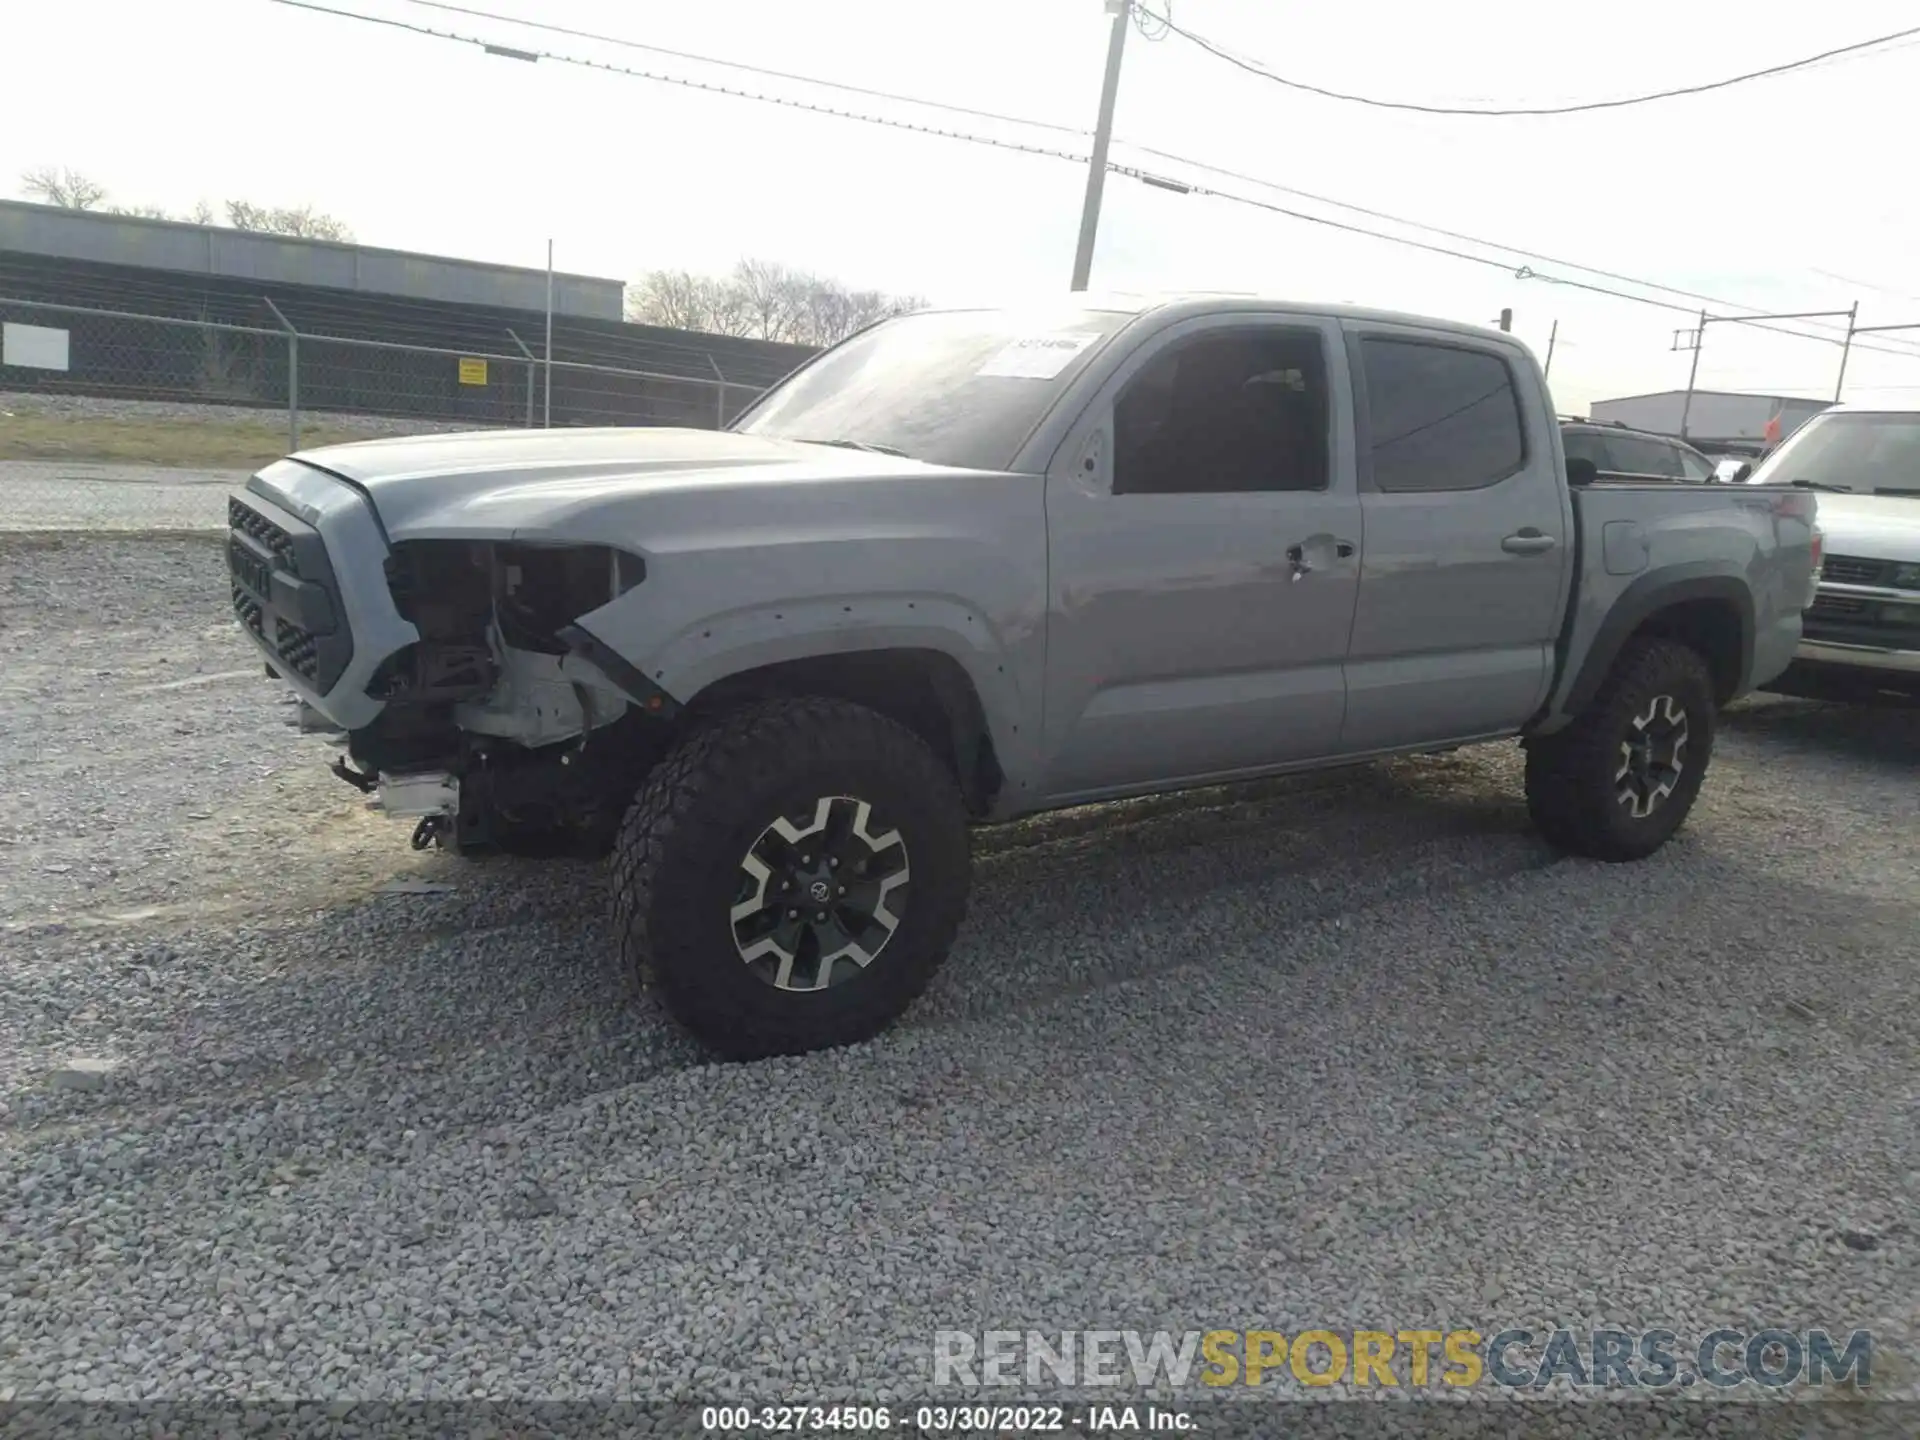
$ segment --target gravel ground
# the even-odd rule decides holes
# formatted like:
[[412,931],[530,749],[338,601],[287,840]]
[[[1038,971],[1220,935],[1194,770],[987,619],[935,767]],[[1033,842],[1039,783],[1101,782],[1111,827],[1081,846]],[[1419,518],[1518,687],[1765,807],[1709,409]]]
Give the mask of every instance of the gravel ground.
[[[1527,831],[1514,746],[1058,816],[981,835],[972,915],[948,968],[905,1022],[872,1045],[799,1059],[715,1068],[649,1005],[620,999],[594,866],[421,857],[322,768],[326,746],[298,734],[227,621],[216,550],[206,541],[0,537],[0,947],[0,1397],[924,1398],[936,1329],[1454,1327],[1872,1328],[1875,1393],[1920,1399],[1920,1050],[1913,1022],[1920,913],[1920,715],[1761,699],[1731,713],[1695,820],[1662,855],[1634,867],[1556,860]],[[49,1078],[79,1057],[106,1064],[77,1090]],[[1646,1433],[1609,1406],[1579,1432]],[[450,885],[447,893],[381,893],[392,880]]]
[[201,470],[84,462],[0,460],[0,532],[218,532],[225,527],[227,490],[245,485],[249,474],[243,470]]

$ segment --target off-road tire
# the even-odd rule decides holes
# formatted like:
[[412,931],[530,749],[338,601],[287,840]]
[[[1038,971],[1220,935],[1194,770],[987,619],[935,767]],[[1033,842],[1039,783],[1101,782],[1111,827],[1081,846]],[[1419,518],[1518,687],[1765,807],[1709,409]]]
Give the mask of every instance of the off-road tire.
[[[1703,781],[1711,753],[1718,708],[1710,669],[1698,652],[1678,641],[1656,638],[1630,639],[1591,705],[1562,732],[1527,740],[1525,782],[1529,813],[1540,834],[1556,849],[1609,863],[1642,859],[1659,849],[1685,822]],[[1674,788],[1647,815],[1637,818],[1619,797],[1616,778],[1624,745],[1635,736],[1634,722],[1662,697],[1669,697],[1685,714],[1687,737],[1683,766]]]
[[[966,811],[955,778],[920,738],[893,720],[860,706],[823,697],[762,701],[710,718],[680,741],[653,769],[627,812],[612,857],[613,912],[622,968],[634,982],[655,987],[671,1013],[718,1056],[735,1061],[824,1049],[869,1039],[905,1011],[924,989],[945,957],[963,917],[970,877]],[[743,857],[771,821],[830,795],[864,799],[902,835],[912,876],[897,929],[864,971],[817,991],[782,990],[757,977],[743,960],[729,919]]]

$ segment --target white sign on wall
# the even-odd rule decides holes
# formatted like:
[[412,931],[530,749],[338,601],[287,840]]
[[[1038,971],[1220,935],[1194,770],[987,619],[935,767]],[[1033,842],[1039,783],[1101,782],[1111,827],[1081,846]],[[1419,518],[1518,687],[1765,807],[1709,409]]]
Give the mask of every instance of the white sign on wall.
[[0,365],[63,371],[69,371],[69,332],[65,329],[9,323],[0,326]]

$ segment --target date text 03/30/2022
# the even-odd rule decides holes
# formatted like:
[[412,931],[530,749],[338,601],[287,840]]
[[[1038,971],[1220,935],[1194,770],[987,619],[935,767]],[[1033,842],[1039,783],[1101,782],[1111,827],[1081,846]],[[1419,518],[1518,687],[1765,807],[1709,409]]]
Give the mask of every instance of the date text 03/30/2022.
[[708,1406],[701,1411],[702,1430],[720,1434],[748,1434],[834,1431],[857,1434],[891,1431],[964,1434],[988,1431],[1000,1434],[1109,1431],[1190,1432],[1196,1425],[1185,1411],[1156,1405],[1125,1403],[1076,1406],[1048,1404],[1016,1405],[967,1404],[918,1406],[897,1411],[885,1405],[803,1406]]

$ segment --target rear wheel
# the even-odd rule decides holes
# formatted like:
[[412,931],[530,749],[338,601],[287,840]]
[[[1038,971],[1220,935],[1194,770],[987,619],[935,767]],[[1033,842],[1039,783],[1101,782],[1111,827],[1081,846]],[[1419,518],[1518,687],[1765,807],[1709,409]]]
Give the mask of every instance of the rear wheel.
[[1659,849],[1684,823],[1701,786],[1710,757],[1718,709],[1710,671],[1704,659],[1690,647],[1672,640],[1645,638],[1630,641],[1592,705],[1564,731],[1527,742],[1526,789],[1530,814],[1542,835],[1559,849],[1605,862],[1641,859]]
[[624,964],[656,983],[669,1009],[711,1049],[733,1060],[814,1050],[868,1039],[909,1007],[943,960],[964,912],[969,866],[965,810],[954,778],[916,735],[878,713],[834,699],[766,701],[717,717],[689,736],[655,768],[629,810],[613,856],[615,919]]

